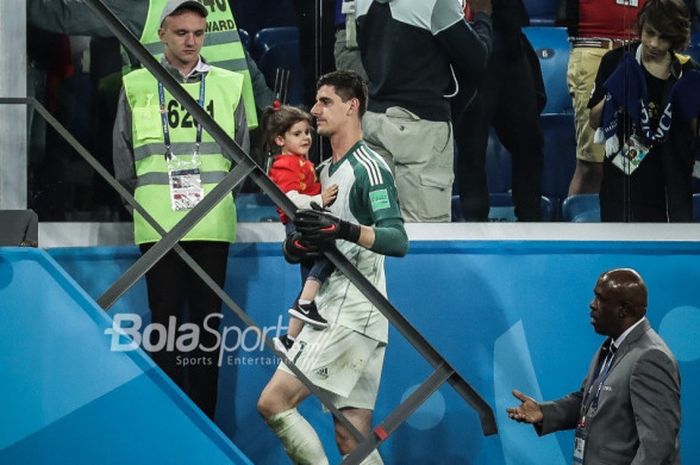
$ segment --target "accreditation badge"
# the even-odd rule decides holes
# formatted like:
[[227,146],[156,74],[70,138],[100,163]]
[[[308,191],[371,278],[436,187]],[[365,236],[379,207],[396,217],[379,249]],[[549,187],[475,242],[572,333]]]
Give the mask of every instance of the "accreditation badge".
[[573,452],[573,465],[583,465],[584,461],[584,456],[587,433],[584,429],[579,427],[575,432]]
[[199,157],[196,152],[191,158],[187,157],[178,157],[172,156],[168,161],[168,168],[171,203],[171,207],[173,211],[180,211],[192,209],[201,201],[204,195],[201,179],[201,174]]
[[649,152],[649,147],[643,144],[636,135],[632,135],[623,146],[621,151],[612,159],[612,163],[626,174],[630,175],[637,169]]

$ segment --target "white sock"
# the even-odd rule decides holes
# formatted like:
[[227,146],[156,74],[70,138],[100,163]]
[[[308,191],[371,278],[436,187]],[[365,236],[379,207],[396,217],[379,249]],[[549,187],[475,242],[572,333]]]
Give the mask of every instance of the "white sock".
[[307,305],[311,303],[312,301],[304,299],[299,299],[298,302],[299,305]]
[[293,463],[300,465],[328,465],[329,463],[320,440],[317,434],[310,424],[298,413],[297,409],[291,409],[274,415],[267,419],[267,423],[280,440],[287,454]]
[[361,461],[361,465],[384,465],[384,463],[378,451],[374,450],[362,463]]
[[[367,456],[360,464],[361,465],[383,465],[384,463],[378,451],[375,449],[372,453]],[[343,460],[348,456],[349,455],[344,455]]]

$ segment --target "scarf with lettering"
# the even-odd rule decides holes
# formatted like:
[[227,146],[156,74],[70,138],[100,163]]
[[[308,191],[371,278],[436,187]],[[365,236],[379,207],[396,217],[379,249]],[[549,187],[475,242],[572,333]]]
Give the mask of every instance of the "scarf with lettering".
[[604,84],[606,94],[601,123],[601,127],[596,131],[595,142],[605,144],[606,156],[611,157],[619,152],[620,144],[617,135],[618,117],[621,112],[625,112],[639,130],[638,135],[643,143],[650,148],[663,142],[668,136],[674,112],[679,112],[680,119],[687,121],[697,115],[697,111],[700,106],[700,72],[694,71],[682,73],[672,89],[668,101],[663,102],[661,115],[656,128],[651,127],[648,109],[648,96],[645,76],[641,64],[641,45],[638,45],[634,58],[630,53],[626,53],[620,63]]

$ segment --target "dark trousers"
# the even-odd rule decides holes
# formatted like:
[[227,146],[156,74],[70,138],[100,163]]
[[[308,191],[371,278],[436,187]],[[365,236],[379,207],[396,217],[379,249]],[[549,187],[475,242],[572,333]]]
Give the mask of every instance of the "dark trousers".
[[512,154],[512,192],[516,215],[519,221],[538,221],[542,219],[540,203],[543,160],[543,136],[539,121],[539,112],[534,73],[523,46],[522,51],[514,55],[498,49],[494,51],[487,67],[481,78],[477,94],[472,103],[455,122],[455,138],[458,150],[456,174],[463,213],[466,221],[488,221],[489,201],[486,171],[486,156],[489,128],[493,126],[502,144]]
[[681,150],[673,146],[674,140],[669,140],[650,152],[636,170],[629,176],[614,166],[609,157],[604,161],[603,178],[600,195],[601,222],[692,222],[692,160],[688,155],[688,148]]
[[[220,312],[221,301],[209,288],[174,251],[170,251],[147,272],[146,277],[149,304],[151,311],[152,323],[159,323],[170,329],[169,320],[171,316],[176,318],[174,327],[178,328],[184,323],[193,323],[199,327],[199,343],[195,349],[187,352],[178,352],[176,343],[172,348],[165,347],[161,350],[152,352],[151,356],[156,363],[210,418],[214,419],[217,397],[218,375],[218,361],[217,352],[208,352],[201,349],[215,347],[218,337],[209,330],[204,330],[204,320],[208,315]],[[222,289],[225,282],[229,244],[225,242],[186,241],[179,244],[211,277]],[[213,317],[208,320],[207,327],[217,329],[221,321],[220,317]],[[143,254],[154,244],[144,244],[140,247]],[[179,334],[174,335],[175,340]]]

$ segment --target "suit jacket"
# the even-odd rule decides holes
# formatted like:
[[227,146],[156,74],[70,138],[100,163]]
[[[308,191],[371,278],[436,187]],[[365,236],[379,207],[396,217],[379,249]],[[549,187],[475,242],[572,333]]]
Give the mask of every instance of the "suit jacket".
[[[544,417],[543,422],[535,427],[539,435],[559,430],[575,428],[582,415],[586,415],[587,436],[584,457],[584,465],[680,465],[679,440],[680,418],[680,377],[677,362],[667,346],[645,319],[626,337],[617,351],[613,363],[603,384],[597,409],[589,408],[598,384],[595,380],[601,349],[594,356],[581,389],[558,400],[541,404]],[[593,390],[583,406],[584,395],[589,389]]]

